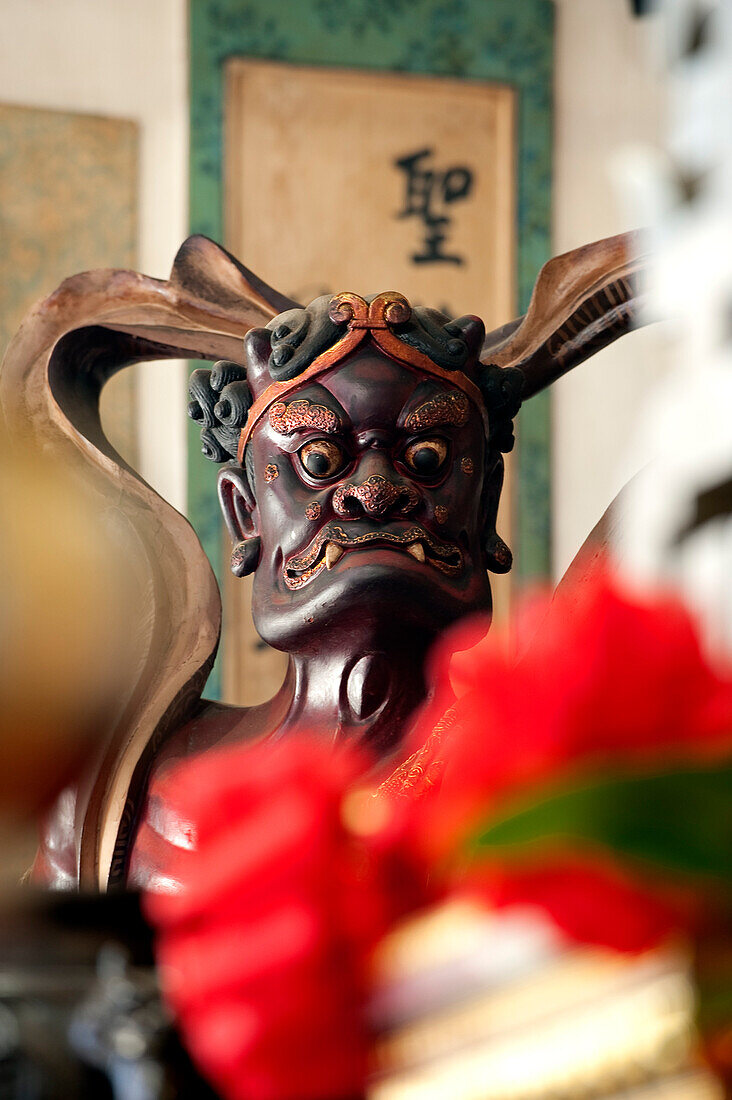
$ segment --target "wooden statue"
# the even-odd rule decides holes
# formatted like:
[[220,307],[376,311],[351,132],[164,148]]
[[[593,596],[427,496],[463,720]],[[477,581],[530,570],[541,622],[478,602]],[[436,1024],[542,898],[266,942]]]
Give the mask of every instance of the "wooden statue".
[[[368,299],[349,292],[318,299],[304,309],[267,286],[212,241],[196,235],[182,245],[167,283],[127,271],[95,271],[72,277],[30,314],[7,353],[0,377],[0,398],[8,432],[31,431],[44,458],[73,470],[98,497],[101,523],[113,500],[115,523],[127,525],[137,541],[152,614],[137,629],[140,655],[137,680],[99,737],[98,753],[74,792],[66,792],[48,823],[36,868],[37,876],[58,886],[101,888],[120,883],[154,884],[170,845],[190,843],[184,824],[170,818],[158,782],[175,761],[220,744],[308,729],[363,742],[381,759],[395,757],[424,691],[424,656],[441,630],[470,613],[492,607],[487,571],[506,572],[512,555],[495,529],[505,453],[513,444],[512,421],[523,402],[630,328],[636,311],[638,262],[630,237],[611,238],[558,257],[542,268],[526,315],[488,335],[476,316],[451,320],[389,291]],[[192,375],[190,415],[200,423],[204,454],[221,464],[218,495],[233,544],[231,568],[238,577],[254,571],[254,619],[262,638],[290,656],[287,677],[276,697],[263,706],[240,710],[200,700],[220,634],[220,601],[213,575],[191,526],[115,455],[99,426],[98,396],[106,378],[129,363],[180,356],[218,361]]]

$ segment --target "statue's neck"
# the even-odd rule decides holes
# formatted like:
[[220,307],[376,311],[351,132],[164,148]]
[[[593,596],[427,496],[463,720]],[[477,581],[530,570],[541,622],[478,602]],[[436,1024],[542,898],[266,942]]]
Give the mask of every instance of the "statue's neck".
[[424,662],[432,638],[407,639],[381,636],[367,637],[340,639],[341,645],[290,655],[288,674],[280,696],[280,702],[286,706],[284,717],[276,732],[278,737],[297,731],[311,731],[337,741],[350,741],[367,745],[382,759],[396,750],[408,729],[412,715],[425,699]]

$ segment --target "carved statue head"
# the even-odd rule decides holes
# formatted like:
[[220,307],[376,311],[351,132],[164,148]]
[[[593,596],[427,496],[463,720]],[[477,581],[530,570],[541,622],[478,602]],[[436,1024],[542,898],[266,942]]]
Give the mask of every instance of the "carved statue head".
[[513,446],[512,418],[519,408],[523,377],[519,371],[479,363],[485,333],[482,321],[470,315],[452,321],[436,311],[411,307],[402,295],[388,291],[368,300],[351,293],[320,297],[304,309],[291,309],[245,337],[246,369],[225,361],[192,375],[190,415],[201,424],[204,455],[226,464],[219,474],[219,497],[234,546],[230,565],[237,576],[255,571],[253,611],[257,630],[268,643],[287,651],[305,646],[309,635],[329,625],[382,621],[383,630],[433,633],[466,614],[492,607],[487,570],[504,573],[511,567],[511,553],[496,531],[496,515],[503,479],[503,454]]

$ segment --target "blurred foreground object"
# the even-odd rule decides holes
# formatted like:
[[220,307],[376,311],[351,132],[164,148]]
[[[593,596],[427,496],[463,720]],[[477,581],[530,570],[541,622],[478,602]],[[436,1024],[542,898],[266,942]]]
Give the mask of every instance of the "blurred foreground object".
[[97,1100],[163,1100],[171,1095],[205,1097],[209,1092],[193,1073],[159,997],[148,930],[135,897],[80,898],[20,891],[19,876],[28,868],[28,847],[37,843],[37,819],[66,784],[74,783],[87,763],[105,752],[104,733],[128,700],[137,627],[144,605],[135,576],[135,549],[114,522],[104,522],[98,505],[79,482],[17,436],[13,446],[0,445],[0,569],[5,582],[0,589],[0,1076],[0,1095],[9,1100],[63,1100],[93,1096]]
[[0,909],[0,1095],[5,1100],[182,1100],[215,1100],[214,1094],[196,1074],[175,1033],[168,1011],[160,1000],[152,956],[150,932],[139,911],[139,899],[133,895],[79,897],[75,895],[28,891]]
[[[650,394],[636,442],[636,454],[647,464],[629,488],[620,517],[618,553],[630,582],[644,586],[655,583],[675,586],[700,617],[709,651],[732,653],[732,327],[730,323],[730,289],[732,285],[732,4],[727,0],[665,0],[658,60],[669,85],[669,126],[662,156],[643,149],[625,157],[626,196],[633,215],[648,225],[653,254],[645,314],[671,316],[675,369],[664,385]],[[716,930],[711,928],[698,945],[697,979],[701,992],[701,1020],[708,1038],[707,1053],[732,1090],[732,951],[729,912]],[[707,852],[719,852],[732,836],[728,801],[696,862],[702,868]]]
[[[442,963],[435,963],[435,946],[421,954],[419,924],[411,947],[407,932],[396,940],[395,965],[379,997],[393,1025],[382,1050],[384,1079],[375,1093],[382,1100],[439,1096],[492,1097],[611,1095],[652,1082],[662,1096],[722,1095],[722,1086],[698,1066],[703,1055],[729,1086],[732,1005],[732,668],[726,655],[710,662],[691,617],[672,593],[640,599],[600,567],[591,579],[560,591],[550,603],[534,599],[520,614],[512,640],[493,634],[466,649],[476,631],[457,632],[436,660],[438,699],[457,693],[437,755],[445,762],[440,794],[415,805],[428,860],[445,875],[448,892],[487,903],[496,916],[474,914],[462,928],[448,913],[441,924]],[[548,915],[562,940],[590,946],[565,954],[550,939],[534,954],[524,929],[513,985],[491,975],[516,919]],[[414,970],[406,984],[397,979],[405,950]],[[459,943],[468,934],[475,940],[466,951]],[[425,773],[436,762],[422,758]]]
[[0,820],[28,819],[45,808],[64,785],[75,780],[83,765],[99,748],[99,737],[110,712],[116,710],[130,670],[130,631],[111,631],[110,623],[133,625],[136,610],[129,568],[129,548],[123,539],[111,540],[91,502],[68,473],[47,462],[31,447],[0,448],[0,568],[4,581],[0,593]]
[[172,893],[147,894],[146,912],[159,928],[158,959],[165,988],[193,1057],[224,1096],[233,1100],[342,1100],[359,1094],[366,1078],[372,1034],[366,1018],[369,955],[375,944],[402,915],[425,902],[424,867],[413,859],[400,818],[368,792],[348,793],[365,763],[350,749],[336,749],[315,739],[296,738],[280,743],[220,750],[170,773],[171,805],[189,825],[189,851],[181,850],[168,870]]
[[[512,636],[495,632],[466,649],[475,628],[452,633],[435,659],[437,699],[458,694],[450,707],[451,727],[437,751],[444,761],[444,777],[438,798],[419,807],[429,859],[454,860],[459,879],[473,878],[496,904],[518,901],[543,906],[571,938],[631,952],[647,949],[673,931],[693,928],[701,906],[720,904],[728,916],[732,885],[732,846],[729,826],[732,809],[732,664],[725,658],[714,664],[704,653],[693,619],[673,594],[640,600],[599,564],[592,577],[547,599],[533,598],[519,613]],[[431,734],[425,727],[416,735],[423,741]]]
[[517,906],[497,914],[472,901],[454,900],[400,927],[380,945],[377,955],[373,1009],[381,1024],[381,1035],[375,1047],[375,1069],[367,1094],[370,1100],[577,1100],[588,1097],[666,1100],[723,1100],[722,1084],[700,1063],[695,1018],[695,992],[688,959],[682,952],[656,951],[633,957],[567,943],[529,906]]
[[[498,631],[466,650],[464,628],[448,639],[436,665],[436,697],[448,704],[449,723],[425,724],[416,737],[416,756],[374,795],[353,766],[338,765],[323,746],[297,740],[211,754],[207,763],[221,778],[217,800],[202,765],[187,765],[169,776],[189,843],[170,868],[170,894],[149,895],[146,909],[160,930],[158,957],[193,1056],[228,1097],[260,1100],[343,1095],[365,1086],[366,1051],[376,1057],[375,1094],[378,1098],[608,1096],[633,1085],[664,1081],[668,1096],[720,1096],[714,1078],[700,1070],[691,964],[693,945],[724,947],[732,913],[732,671],[706,660],[690,617],[675,598],[637,601],[602,570],[550,604],[533,602],[520,623],[535,635],[522,659]],[[701,1016],[712,1041],[729,1027],[732,970],[717,964],[713,1013],[707,983],[700,983]],[[399,933],[396,919],[441,895],[455,901],[468,895],[482,908],[434,910],[432,937],[420,921]],[[377,971],[367,966],[380,937]],[[536,919],[541,912],[553,922],[553,934]],[[568,942],[594,946],[564,954]]]
[[649,267],[649,293],[642,309],[647,320],[668,317],[674,367],[672,374],[648,395],[635,443],[636,458],[646,466],[626,491],[619,529],[619,552],[630,578],[643,585],[659,580],[679,586],[690,605],[702,614],[711,644],[732,646],[732,325],[729,318],[732,281],[732,4],[727,0],[668,0],[662,6],[657,60],[668,84],[669,125],[663,154],[642,148],[625,154],[623,161],[627,205],[634,221],[639,219],[650,228],[646,235],[652,258]]
[[[386,758],[399,746],[424,695],[424,656],[447,625],[492,603],[488,571],[506,573],[513,557],[495,528],[506,454],[513,446],[512,423],[522,404],[631,328],[637,319],[644,260],[631,233],[576,248],[542,266],[526,314],[487,333],[479,317],[450,318],[388,290],[368,301],[355,292],[325,295],[304,307],[268,286],[212,241],[196,235],[183,243],[164,282],[130,271],[92,271],[73,276],[30,312],[8,349],[0,371],[0,404],[9,436],[26,431],[40,454],[84,483],[103,521],[112,517],[134,547],[145,604],[135,623],[135,665],[123,705],[100,730],[101,752],[47,823],[37,878],[55,886],[94,889],[153,882],[162,861],[158,852],[137,844],[138,830],[159,798],[156,788],[171,759],[201,757],[219,742],[286,737],[304,725],[333,739],[368,744]],[[220,600],[212,570],[190,525],[121,460],[105,436],[99,415],[100,390],[111,375],[131,364],[178,357],[213,359],[213,368],[193,371],[189,414],[200,424],[203,453],[223,466],[219,480],[220,504],[234,544],[230,566],[238,578],[255,572],[253,608],[261,638],[288,654],[288,675],[274,700],[255,708],[226,708],[200,700],[220,636]],[[376,448],[369,434],[377,423],[389,442]],[[292,446],[294,432],[309,432],[306,451]]]

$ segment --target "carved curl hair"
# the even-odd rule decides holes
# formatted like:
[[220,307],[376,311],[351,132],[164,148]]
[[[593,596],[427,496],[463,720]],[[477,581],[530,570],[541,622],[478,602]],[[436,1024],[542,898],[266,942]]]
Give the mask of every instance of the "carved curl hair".
[[[484,338],[484,327],[472,316],[452,320],[438,311],[415,306],[408,321],[391,327],[394,334],[404,343],[420,351],[445,370],[464,371],[474,377],[484,399],[490,430],[486,455],[487,465],[492,469],[501,453],[509,452],[514,445],[513,420],[520,407],[523,379],[521,370],[480,363],[477,358]],[[332,296],[326,295],[316,299],[305,308],[295,308],[278,315],[263,329],[252,330],[244,341],[250,368],[262,355],[267,357],[266,368],[272,381],[289,381],[300,375],[316,357],[336,343],[344,334],[348,322],[337,323],[328,315]],[[201,426],[202,453],[217,464],[236,459],[240,433],[246,422],[253,397],[247,378],[247,368],[228,361],[219,361],[210,369],[197,369],[190,375],[188,415]]]

